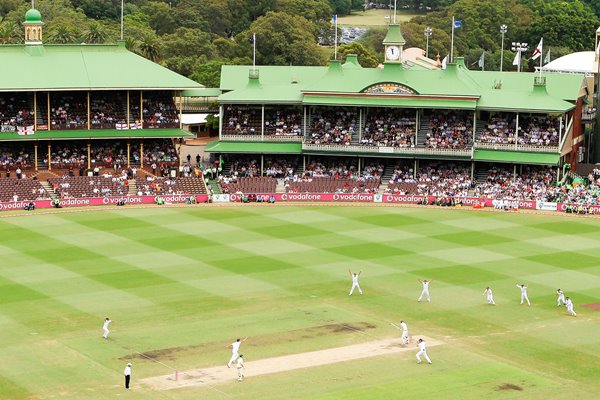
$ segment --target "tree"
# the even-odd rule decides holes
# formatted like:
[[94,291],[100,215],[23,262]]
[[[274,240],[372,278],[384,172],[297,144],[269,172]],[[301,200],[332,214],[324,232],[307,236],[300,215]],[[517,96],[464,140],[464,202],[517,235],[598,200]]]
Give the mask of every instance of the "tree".
[[175,18],[173,11],[169,5],[165,3],[155,2],[150,2],[139,10],[148,17],[148,25],[159,35],[174,33],[178,26],[178,22]]
[[154,35],[147,34],[143,36],[139,41],[138,48],[139,54],[151,61],[158,63],[161,58],[161,44],[158,38]]
[[22,2],[21,0],[2,0],[0,3],[0,22],[2,22],[7,14],[12,11],[18,9]]
[[374,68],[378,66],[379,62],[378,57],[359,42],[351,42],[353,43],[345,44],[339,46],[338,51],[340,57],[344,62],[348,54],[354,54],[358,55],[358,60],[361,66],[367,68]]
[[5,21],[7,22],[0,23],[0,44],[5,44],[22,43],[23,35],[21,28],[17,25],[10,21]]
[[83,42],[88,43],[94,44],[99,43],[105,43],[111,39],[112,39],[110,34],[104,26],[98,21],[92,20],[89,24],[87,28],[83,33],[82,38]]
[[192,74],[191,74],[190,78],[203,85],[207,87],[220,87],[221,67],[229,63],[230,62],[224,61],[211,61],[204,64],[198,65]]
[[351,13],[352,7],[352,0],[329,0],[331,7],[333,10],[334,14],[336,14],[339,16],[347,15]]
[[574,0],[570,2],[562,1],[555,1],[545,2],[542,8],[538,10],[538,14],[534,19],[529,30],[529,41],[534,47],[538,42],[540,37],[544,37],[545,44],[549,45],[564,46],[569,48],[573,51],[582,51],[590,48],[589,43],[593,43],[594,34],[600,22],[592,10],[578,0]]
[[324,63],[323,56],[314,36],[312,24],[303,17],[293,16],[280,12],[270,12],[253,22],[248,31],[235,37],[238,44],[238,56],[251,56],[252,48],[248,41],[252,34],[256,32],[257,44],[257,63],[265,65],[320,65]]
[[204,63],[213,58],[214,52],[210,39],[210,34],[197,29],[185,28],[179,28],[172,34],[162,36],[163,58],[164,64],[169,68],[185,76],[190,76],[199,64]]

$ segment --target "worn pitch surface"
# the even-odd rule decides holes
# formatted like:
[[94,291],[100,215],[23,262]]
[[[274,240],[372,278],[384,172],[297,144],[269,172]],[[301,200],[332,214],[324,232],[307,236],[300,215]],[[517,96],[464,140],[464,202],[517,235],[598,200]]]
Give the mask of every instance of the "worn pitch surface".
[[[593,398],[600,393],[600,313],[582,305],[600,302],[600,231],[597,219],[450,210],[383,207],[242,207],[214,208],[124,209],[97,212],[2,218],[0,227],[0,399],[112,399],[122,396],[143,399],[282,399],[349,399],[416,398],[522,398],[530,399]],[[227,346],[237,337],[250,337],[241,347],[249,362],[396,338],[399,332],[389,324],[405,318],[413,335],[423,334],[446,345],[431,348],[432,366],[415,364],[415,350],[255,376],[238,385],[233,375],[230,383],[161,391],[140,384],[141,379],[226,364],[230,354]],[[556,307],[555,292],[559,287],[574,299],[577,318],[568,316],[564,307]],[[349,297],[350,280],[348,269],[363,270],[360,283],[365,294]],[[432,303],[416,303],[420,290],[417,279],[432,279]],[[122,371],[128,360],[133,363],[133,391],[124,393]],[[519,306],[517,283],[528,283],[532,307]],[[103,318],[112,317],[110,340],[101,340]],[[485,305],[484,287],[492,286],[498,306]]]

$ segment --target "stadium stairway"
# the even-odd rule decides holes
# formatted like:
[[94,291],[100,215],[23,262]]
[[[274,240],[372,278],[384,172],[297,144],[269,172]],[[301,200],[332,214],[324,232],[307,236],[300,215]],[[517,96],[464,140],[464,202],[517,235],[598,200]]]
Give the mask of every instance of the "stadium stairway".
[[283,179],[277,179],[276,193],[284,193],[286,192],[285,185],[285,180]]
[[482,133],[486,128],[487,124],[487,121],[481,120],[477,120],[476,124],[475,140],[476,142],[479,141]]
[[52,187],[47,180],[41,180],[39,181],[42,187],[43,187],[53,200],[58,198],[59,196],[53,192],[53,188]]
[[129,190],[128,194],[133,196],[137,195],[138,190],[136,180],[134,179],[129,179],[128,182],[128,186]]
[[[221,194],[222,192],[217,180],[213,179],[208,181],[208,185],[209,185],[210,185],[212,193],[215,194]],[[207,187],[207,193],[211,191],[208,190],[208,186]]]
[[428,118],[422,117],[420,123],[417,141],[417,147],[424,147],[427,136],[427,134],[429,131],[430,127]]

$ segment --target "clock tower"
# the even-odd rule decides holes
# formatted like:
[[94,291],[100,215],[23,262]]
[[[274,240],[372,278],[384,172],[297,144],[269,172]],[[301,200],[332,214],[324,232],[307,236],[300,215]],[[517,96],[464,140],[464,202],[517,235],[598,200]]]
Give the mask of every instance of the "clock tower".
[[389,25],[387,34],[383,42],[385,50],[385,63],[395,63],[402,64],[402,57],[403,47],[406,43],[406,42],[401,32],[400,25],[395,23]]

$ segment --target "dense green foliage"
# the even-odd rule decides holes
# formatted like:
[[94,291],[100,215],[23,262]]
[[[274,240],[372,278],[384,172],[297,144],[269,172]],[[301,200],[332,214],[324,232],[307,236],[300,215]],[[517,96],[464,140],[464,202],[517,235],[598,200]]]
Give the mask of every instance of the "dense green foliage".
[[[218,66],[227,63],[252,63],[252,45],[248,39],[256,33],[256,64],[291,65],[324,65],[329,50],[318,47],[318,37],[324,37],[326,41],[332,36],[331,19],[332,14],[345,15],[364,6],[363,0],[127,0],[125,4],[125,40],[129,49],[209,86],[215,86],[219,80]],[[450,53],[450,30],[452,15],[463,21],[463,27],[455,32],[455,55],[465,56],[468,66],[475,65],[482,52],[486,51],[486,69],[499,68],[501,42],[500,25],[506,24],[504,69],[511,69],[514,55],[510,50],[511,41],[529,42],[531,50],[544,37],[546,50],[551,47],[553,57],[572,52],[592,49],[595,29],[600,25],[600,0],[399,0],[398,9],[410,8],[428,12],[403,25],[402,30],[409,46],[425,47],[424,29],[429,26],[434,30],[429,42],[429,56],[435,59],[438,54],[443,58]],[[120,38],[120,0],[38,0],[35,5],[42,13],[46,26],[44,40],[48,43],[99,43],[114,42]],[[23,0],[1,0],[0,5],[0,43],[21,43],[23,39],[22,19],[31,2]],[[357,44],[339,48],[343,55],[348,54],[348,48],[359,53],[359,59],[367,66],[374,66],[383,60],[382,40],[385,35],[385,27],[370,29]]]

